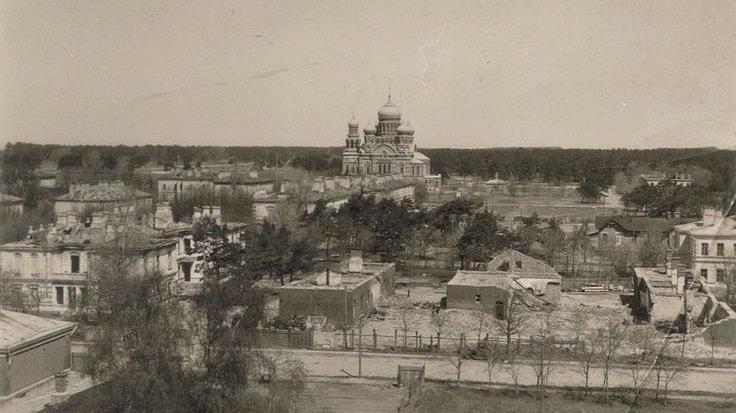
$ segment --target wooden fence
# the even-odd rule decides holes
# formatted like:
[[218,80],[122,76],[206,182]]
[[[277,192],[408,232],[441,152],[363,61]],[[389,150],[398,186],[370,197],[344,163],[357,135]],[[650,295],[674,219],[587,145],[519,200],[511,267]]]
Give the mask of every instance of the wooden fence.
[[[355,330],[335,332],[334,343],[338,343],[337,348],[342,350],[351,351],[357,350],[359,346],[365,351],[401,353],[456,353],[461,350],[468,351],[479,348],[479,342],[481,346],[494,345],[504,351],[507,345],[506,337],[497,337],[482,336],[479,341],[478,336],[462,336],[458,337],[446,336],[439,333],[430,335],[423,335],[416,331],[412,332],[395,329],[393,335],[378,334],[375,330],[359,335]],[[537,342],[531,338],[524,338],[514,336],[509,344],[513,350],[522,355],[531,354]],[[552,340],[551,345],[560,352],[573,354],[577,352],[578,343],[573,340]]]
[[255,344],[257,347],[272,348],[312,348],[314,344],[314,333],[313,328],[301,331],[283,330],[259,330],[255,335]]

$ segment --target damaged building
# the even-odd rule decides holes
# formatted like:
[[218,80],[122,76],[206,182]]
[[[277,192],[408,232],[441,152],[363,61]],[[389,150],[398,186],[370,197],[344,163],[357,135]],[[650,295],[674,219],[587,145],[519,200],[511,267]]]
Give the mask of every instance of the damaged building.
[[364,262],[361,251],[353,250],[346,267],[339,270],[328,269],[310,275],[301,280],[297,280],[278,288],[279,298],[279,318],[288,319],[297,316],[324,316],[326,321],[334,325],[350,325],[355,319],[372,311],[374,304],[381,296],[394,294],[395,265],[391,263]]
[[508,249],[495,256],[487,265],[487,271],[458,271],[447,285],[447,308],[474,309],[481,308],[492,312],[501,319],[505,315],[511,300],[515,298],[531,307],[543,307],[552,306],[559,302],[561,290],[561,277],[552,267],[538,260],[512,249]]

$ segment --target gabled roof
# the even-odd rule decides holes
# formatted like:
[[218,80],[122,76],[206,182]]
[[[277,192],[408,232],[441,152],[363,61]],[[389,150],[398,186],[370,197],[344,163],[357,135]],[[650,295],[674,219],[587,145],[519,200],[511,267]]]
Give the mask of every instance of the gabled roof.
[[[500,273],[509,274],[519,277],[548,277],[561,278],[555,269],[542,261],[529,256],[513,249],[507,249],[498,254],[487,264],[487,268],[492,271],[497,271],[504,263],[508,262],[508,271],[503,271]],[[521,262],[521,268],[516,267],[517,260]]]
[[691,226],[686,227],[686,229],[678,226],[678,229],[685,229],[690,235],[697,236],[731,236],[736,235],[736,217],[731,216],[719,218],[710,224],[704,224],[702,220]]
[[76,325],[73,323],[40,317],[28,314],[4,310],[0,310],[0,354],[5,354],[12,353],[36,342],[60,335],[71,333]]
[[0,205],[5,204],[11,204],[22,203],[23,199],[18,197],[3,193],[0,193]]
[[102,183],[95,185],[88,186],[84,185],[80,185],[70,188],[69,192],[56,198],[57,201],[71,201],[94,202],[103,202],[120,201],[147,198],[152,198],[151,194],[126,186],[122,183],[116,182],[114,183]]
[[459,270],[452,279],[448,282],[447,286],[468,286],[491,287],[506,289],[510,288],[509,283],[511,278],[508,273],[495,271],[471,271]]
[[617,226],[621,228],[625,231],[639,233],[645,233],[651,231],[656,231],[662,233],[668,232],[675,226],[696,221],[694,218],[677,218],[655,217],[645,217],[635,216],[631,217],[613,216],[599,216],[595,218],[595,225],[598,231],[599,231],[611,225]]

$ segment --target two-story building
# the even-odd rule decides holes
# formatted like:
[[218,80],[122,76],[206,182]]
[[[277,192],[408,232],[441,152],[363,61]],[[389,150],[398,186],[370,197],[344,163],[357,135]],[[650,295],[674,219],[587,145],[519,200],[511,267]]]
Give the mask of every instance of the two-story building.
[[85,184],[76,184],[70,186],[68,193],[55,198],[54,210],[57,217],[62,214],[72,212],[79,214],[87,210],[111,210],[115,208],[128,207],[132,206],[136,209],[141,210],[150,209],[153,205],[153,196],[147,193],[127,186],[120,182],[103,182],[95,185]]
[[736,294],[734,283],[736,279],[736,216],[724,216],[720,210],[714,209],[705,209],[702,220],[674,227],[670,235],[670,241],[673,247],[678,249],[683,259],[683,263],[687,264],[694,276],[702,282],[709,284],[710,290],[720,299],[725,299],[726,290],[730,291],[731,295]]
[[124,250],[126,258],[125,272],[131,275],[159,272],[166,276],[175,276],[177,263],[177,240],[164,237],[158,232],[130,217],[128,212],[115,214],[108,211],[96,211],[90,221],[80,222],[76,212],[59,213],[56,223],[46,228],[42,226],[30,231],[25,240],[0,245],[0,271],[5,281],[10,283],[28,308],[41,312],[52,313],[72,313],[87,305],[88,285],[108,264],[105,258],[112,246]]

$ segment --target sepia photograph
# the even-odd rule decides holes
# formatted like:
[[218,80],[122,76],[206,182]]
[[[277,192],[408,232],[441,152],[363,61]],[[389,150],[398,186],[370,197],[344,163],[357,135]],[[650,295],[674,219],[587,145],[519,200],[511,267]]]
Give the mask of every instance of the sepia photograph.
[[649,413],[736,412],[736,0],[0,0],[0,413]]

